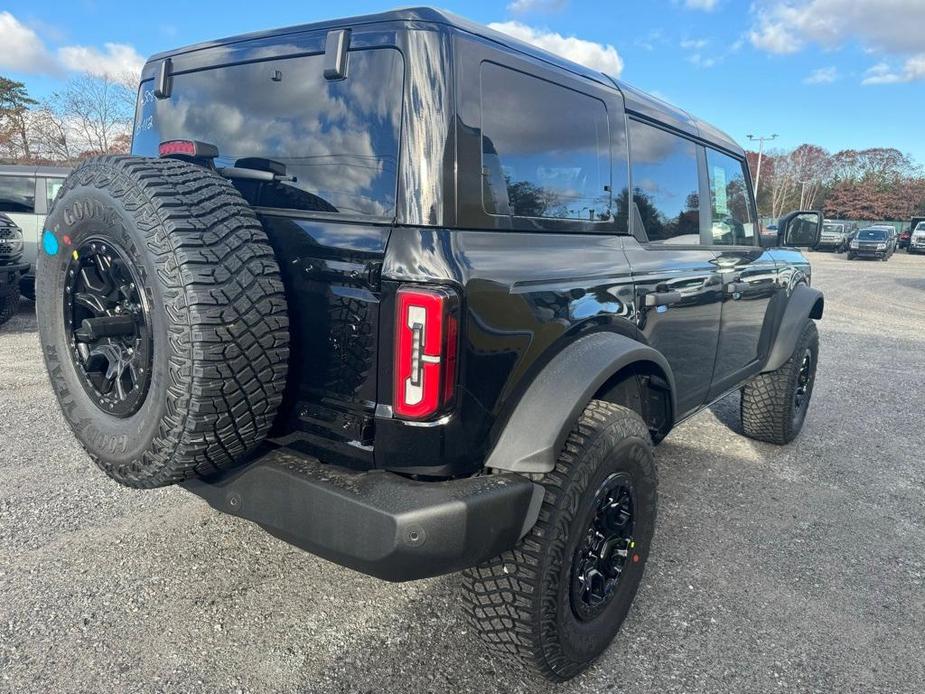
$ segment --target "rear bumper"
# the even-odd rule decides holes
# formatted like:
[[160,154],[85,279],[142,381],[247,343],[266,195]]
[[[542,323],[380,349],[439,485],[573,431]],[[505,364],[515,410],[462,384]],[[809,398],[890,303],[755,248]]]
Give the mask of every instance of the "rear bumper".
[[404,581],[451,573],[479,563],[513,547],[536,521],[544,492],[541,486],[517,474],[488,475],[441,482],[419,482],[382,470],[357,472],[321,463],[315,459],[286,448],[272,450],[247,466],[210,480],[190,479],[182,486],[206,500],[214,509],[253,521],[272,534],[293,545],[347,567],[388,581]]
[[849,252],[858,257],[882,258],[887,255],[888,251],[884,250],[873,250],[857,249],[853,249]]

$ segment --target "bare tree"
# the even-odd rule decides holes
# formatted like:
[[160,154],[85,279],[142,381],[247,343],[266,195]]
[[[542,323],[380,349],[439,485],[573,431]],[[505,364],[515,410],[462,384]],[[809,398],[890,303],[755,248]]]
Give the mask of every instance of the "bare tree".
[[115,80],[110,77],[86,74],[69,81],[62,91],[55,93],[43,109],[45,117],[40,120],[42,139],[46,148],[60,157],[69,159],[90,154],[104,153],[121,150],[126,140],[125,135],[131,131],[135,95],[124,80]]

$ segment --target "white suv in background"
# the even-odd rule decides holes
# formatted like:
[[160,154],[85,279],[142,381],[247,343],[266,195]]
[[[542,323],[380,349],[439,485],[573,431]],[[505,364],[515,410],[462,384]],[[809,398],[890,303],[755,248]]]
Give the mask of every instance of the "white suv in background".
[[919,222],[912,232],[909,244],[906,251],[911,254],[925,253],[925,221]]
[[0,166],[0,212],[4,213],[21,229],[23,237],[23,261],[29,264],[29,268],[20,283],[20,290],[27,297],[34,298],[34,276],[38,245],[45,218],[49,208],[64,180],[70,172],[69,168],[29,165]]

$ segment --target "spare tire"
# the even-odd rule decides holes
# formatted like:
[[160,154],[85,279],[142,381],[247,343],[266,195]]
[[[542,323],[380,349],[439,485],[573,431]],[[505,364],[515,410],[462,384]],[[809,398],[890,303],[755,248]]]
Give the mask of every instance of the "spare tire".
[[241,461],[263,441],[273,423],[285,389],[289,352],[288,312],[279,269],[266,234],[252,209],[229,182],[211,170],[178,160],[106,155],[83,163],[67,179],[48,216],[37,264],[37,315],[42,348],[51,383],[66,420],[92,459],[110,476],[126,486],[146,488],[171,484],[195,476],[207,476]]

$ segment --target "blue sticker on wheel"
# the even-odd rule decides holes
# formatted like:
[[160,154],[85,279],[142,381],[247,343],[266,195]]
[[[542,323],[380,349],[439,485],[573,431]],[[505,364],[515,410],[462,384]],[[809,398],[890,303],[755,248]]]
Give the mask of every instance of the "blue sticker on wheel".
[[42,246],[45,253],[52,256],[57,254],[59,250],[59,243],[54,233],[46,229],[43,233]]

